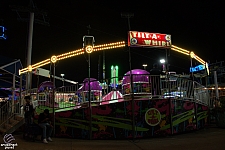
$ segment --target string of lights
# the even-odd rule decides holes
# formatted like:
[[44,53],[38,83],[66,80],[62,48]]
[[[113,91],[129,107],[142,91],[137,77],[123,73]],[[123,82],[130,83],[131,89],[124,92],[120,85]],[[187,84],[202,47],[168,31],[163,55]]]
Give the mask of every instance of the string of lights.
[[[75,50],[70,52],[64,53],[57,56],[52,56],[51,59],[47,59],[43,61],[37,63],[33,65],[31,65],[26,68],[19,70],[19,75],[23,74],[29,71],[29,72],[35,69],[43,66],[48,64],[52,62],[55,63],[57,61],[72,57],[77,56],[83,54],[84,54],[84,50],[83,48],[81,49]],[[107,44],[97,45],[93,47],[93,51],[98,51],[102,50],[111,49],[122,47],[125,47],[126,46],[125,41],[120,41],[122,42],[111,43]]]
[[[52,62],[55,63],[57,61],[65,59],[76,56],[83,54],[84,54],[84,50],[83,48],[81,49],[75,50],[65,53],[55,56],[53,56],[49,59],[44,60],[33,65],[31,65],[26,68],[19,70],[19,75],[23,74],[29,71],[30,72],[35,69],[43,66],[48,64]],[[127,46],[126,45],[125,40],[120,42],[111,43],[107,44],[97,45],[92,48],[93,50],[90,51],[90,54],[93,51],[99,51],[104,50],[118,48]],[[171,50],[173,50],[180,53],[187,55],[189,55],[193,58],[195,59],[199,62],[204,65],[207,63],[198,56],[191,51],[191,52],[187,50],[181,48],[174,45],[172,45]]]

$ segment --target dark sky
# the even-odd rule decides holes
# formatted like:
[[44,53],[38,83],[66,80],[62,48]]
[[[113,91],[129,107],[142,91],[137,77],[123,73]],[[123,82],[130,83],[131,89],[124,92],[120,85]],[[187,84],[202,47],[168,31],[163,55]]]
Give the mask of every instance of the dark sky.
[[[224,60],[224,37],[225,33],[224,29],[225,25],[224,9],[222,4],[217,1],[202,1],[198,0],[192,1],[152,1],[148,0],[138,1],[110,1],[106,0],[102,1],[90,0],[33,0],[39,10],[45,10],[48,14],[47,19],[51,26],[46,26],[35,23],[33,34],[32,63],[33,64],[52,56],[78,49],[82,47],[82,38],[87,32],[87,25],[91,26],[90,34],[95,37],[96,45],[124,40],[127,41],[127,36],[128,26],[127,19],[121,18],[121,12],[130,12],[134,13],[134,17],[130,19],[131,30],[156,33],[171,34],[172,44],[194,52],[204,60],[212,62]],[[10,8],[9,5],[24,6],[28,6],[30,0],[0,0],[0,19],[3,19],[4,26],[7,28],[7,40],[0,40],[0,55],[21,60],[24,66],[26,66],[26,62],[28,34],[28,22],[19,21],[17,13]],[[63,72],[66,78],[76,81],[81,81],[88,76],[88,69],[87,56],[84,55],[57,62],[56,75],[59,76]],[[159,62],[159,59],[165,57],[165,50],[152,48],[131,48],[132,69],[143,68],[141,64],[148,64],[147,70],[150,70],[153,63]],[[110,78],[110,65],[119,65],[119,75],[125,74],[129,70],[128,48],[106,50],[106,77]],[[188,73],[190,65],[190,61],[187,56],[171,51],[169,59],[170,69],[179,73],[183,72]],[[102,62],[102,52],[96,52],[91,54],[91,77],[98,78],[98,61],[100,56]],[[29,18],[29,13],[20,13],[21,17]],[[49,69],[49,64],[43,68]],[[38,20],[40,16],[34,16]],[[100,69],[102,73],[102,65]]]

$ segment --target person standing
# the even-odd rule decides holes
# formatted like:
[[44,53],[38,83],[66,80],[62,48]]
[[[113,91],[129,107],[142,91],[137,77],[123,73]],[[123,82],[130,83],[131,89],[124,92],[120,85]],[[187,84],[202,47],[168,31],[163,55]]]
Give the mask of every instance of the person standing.
[[31,102],[31,97],[29,96],[25,96],[24,98],[26,102],[24,106],[24,109],[23,107],[25,114],[24,112],[25,123],[27,126],[33,123],[34,108]]
[[41,112],[38,119],[38,123],[39,125],[42,129],[43,133],[42,132],[43,143],[46,143],[47,145],[48,141],[52,142],[52,140],[50,136],[51,136],[53,130],[53,126],[51,125],[51,121],[49,113],[49,110],[47,109],[46,108],[42,114]]

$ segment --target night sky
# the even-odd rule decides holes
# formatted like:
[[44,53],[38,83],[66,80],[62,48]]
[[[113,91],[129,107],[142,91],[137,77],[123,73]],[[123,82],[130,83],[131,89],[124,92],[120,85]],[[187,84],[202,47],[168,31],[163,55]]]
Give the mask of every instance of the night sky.
[[[193,51],[204,60],[211,63],[224,60],[224,49],[225,21],[223,5],[216,1],[189,1],[152,1],[148,0],[140,1],[120,1],[72,0],[34,0],[36,7],[40,10],[45,10],[48,14],[46,19],[51,26],[47,26],[36,23],[34,25],[32,55],[32,64],[51,57],[52,55],[56,55],[78,49],[82,47],[82,37],[87,34],[87,26],[91,25],[90,35],[94,36],[96,45],[124,40],[127,41],[128,23],[127,19],[121,17],[121,12],[129,12],[134,13],[134,17],[130,19],[131,31],[137,31],[168,34],[171,34],[172,44],[190,51]],[[3,19],[3,24],[7,29],[7,40],[0,40],[0,55],[16,59],[20,59],[25,68],[26,62],[28,36],[28,22],[20,21],[16,12],[11,10],[10,5],[23,6],[28,6],[30,0],[0,0],[0,19]],[[56,64],[56,75],[60,76],[61,72],[65,74],[65,78],[79,82],[88,77],[88,71],[87,54],[60,61]],[[143,69],[142,64],[148,64],[147,70],[151,69],[153,63],[158,63],[160,58],[165,58],[165,50],[153,48],[131,48],[131,53],[132,69]],[[129,71],[128,47],[115,49],[105,51],[106,67],[106,78],[110,78],[110,65],[119,65],[119,74],[120,76]],[[171,51],[169,59],[170,70],[179,73],[188,73],[190,65],[190,57]],[[102,56],[103,52],[96,52],[91,54],[91,77],[98,78],[98,61]],[[29,13],[20,13],[21,17],[25,18],[29,18]],[[100,78],[102,78],[102,62],[100,65]],[[49,65],[42,68],[49,69]],[[41,16],[35,16],[36,20]]]

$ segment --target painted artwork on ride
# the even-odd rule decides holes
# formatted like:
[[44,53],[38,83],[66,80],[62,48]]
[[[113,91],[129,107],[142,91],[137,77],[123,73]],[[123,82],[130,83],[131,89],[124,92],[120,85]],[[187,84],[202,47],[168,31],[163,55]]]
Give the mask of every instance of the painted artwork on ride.
[[[198,129],[204,127],[208,122],[207,117],[208,119],[208,107],[204,106],[203,105],[188,101],[175,100],[173,99],[171,103],[172,103],[172,117],[174,134],[176,133],[180,133]],[[198,109],[195,109],[196,108]],[[196,123],[197,122],[199,123]]]
[[[93,139],[123,139],[132,138],[132,104],[130,100],[126,102],[114,103],[106,105],[92,107],[92,131]],[[169,121],[169,107],[168,100],[151,100],[147,101],[135,101],[134,109],[135,121],[135,133],[137,138],[157,136],[168,134],[170,129]],[[88,108],[84,108],[71,111],[68,111],[69,116],[65,117],[66,112],[57,112],[56,123],[56,135],[59,137],[64,136],[76,138],[89,139],[89,115],[90,117]],[[161,128],[165,126],[168,126],[162,133]],[[65,132],[61,133],[64,128],[68,129]],[[149,109],[154,108],[154,113]]]
[[[195,112],[194,108],[195,104],[193,102],[177,100],[165,99],[153,99],[151,100],[142,100],[134,101],[134,108],[132,111],[132,101],[125,101],[117,103],[113,103],[105,105],[95,106],[92,107],[92,122],[91,120],[92,139],[128,139],[133,137],[133,133],[135,133],[135,138],[142,138],[164,136],[194,130],[202,127],[207,124],[207,118],[208,108],[201,105],[200,104],[196,105],[197,111]],[[89,133],[90,129],[90,114],[89,108],[83,108],[79,109],[75,109],[70,111],[60,112],[56,112],[56,137],[67,137],[83,139],[89,139],[90,137]],[[195,114],[197,113],[198,124],[196,127],[196,119]],[[134,115],[134,128],[132,123],[133,113]],[[172,128],[171,120],[174,123]]]

